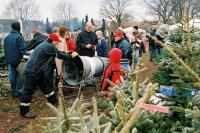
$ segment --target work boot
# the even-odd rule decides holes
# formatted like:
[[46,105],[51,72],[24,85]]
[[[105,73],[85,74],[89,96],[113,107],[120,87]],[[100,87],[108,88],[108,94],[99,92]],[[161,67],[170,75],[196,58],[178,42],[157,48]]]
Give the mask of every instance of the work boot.
[[25,118],[35,118],[36,116],[37,115],[31,112],[29,112],[24,115],[22,116]]

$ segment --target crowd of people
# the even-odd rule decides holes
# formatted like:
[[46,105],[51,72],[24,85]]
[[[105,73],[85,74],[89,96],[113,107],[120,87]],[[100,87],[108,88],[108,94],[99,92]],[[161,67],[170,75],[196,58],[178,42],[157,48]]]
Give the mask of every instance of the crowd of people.
[[[12,30],[9,35],[5,38],[4,42],[4,46],[6,61],[8,65],[9,79],[11,83],[11,89],[10,89],[12,97],[20,97],[20,113],[23,117],[30,118],[34,118],[37,116],[30,111],[30,105],[32,97],[38,85],[40,89],[41,89],[48,101],[57,107],[58,103],[56,95],[54,91],[53,82],[53,76],[55,69],[57,77],[56,82],[57,83],[61,80],[63,75],[62,68],[62,64],[63,60],[70,60],[77,56],[85,56],[94,57],[92,56],[109,57],[110,65],[106,69],[102,77],[102,81],[101,92],[106,91],[106,79],[108,79],[112,73],[111,81],[116,82],[120,76],[124,77],[124,73],[120,71],[121,66],[120,61],[122,59],[127,59],[130,65],[133,63],[132,60],[135,59],[134,63],[139,64],[140,62],[140,58],[145,50],[145,40],[147,37],[149,40],[149,51],[150,56],[149,60],[151,61],[159,55],[162,51],[160,46],[155,44],[157,43],[150,37],[155,35],[159,40],[163,41],[163,37],[156,33],[155,29],[151,30],[151,36],[147,36],[143,39],[142,34],[138,30],[138,26],[131,27],[131,30],[128,31],[125,29],[120,28],[113,34],[112,47],[109,51],[108,46],[108,41],[103,36],[102,30],[94,31],[94,25],[90,22],[85,23],[85,30],[80,32],[80,29],[76,29],[75,34],[72,36],[69,29],[63,26],[53,28],[53,33],[46,35],[40,32],[37,28],[33,29],[33,37],[28,46],[26,47],[24,39],[20,31],[21,27],[19,22],[11,23]],[[25,54],[31,54],[27,61],[24,70],[24,79],[22,84],[19,76],[18,67]]]

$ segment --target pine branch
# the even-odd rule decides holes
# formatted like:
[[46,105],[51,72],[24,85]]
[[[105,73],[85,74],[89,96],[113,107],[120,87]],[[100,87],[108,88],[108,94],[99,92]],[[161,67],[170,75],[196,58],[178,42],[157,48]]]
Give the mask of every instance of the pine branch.
[[158,88],[158,84],[152,84],[154,85],[150,85],[145,89],[145,93],[142,98],[139,99],[136,104],[134,108],[132,108],[127,116],[127,120],[128,120],[126,124],[125,126],[124,124],[124,128],[123,125],[122,121],[119,123],[117,127],[116,127],[114,132],[116,133],[120,131],[120,130],[123,126],[122,132],[121,130],[121,132],[126,133],[128,133],[130,129],[133,125],[138,119],[139,115],[141,112],[142,111],[141,104],[146,102],[157,88]]

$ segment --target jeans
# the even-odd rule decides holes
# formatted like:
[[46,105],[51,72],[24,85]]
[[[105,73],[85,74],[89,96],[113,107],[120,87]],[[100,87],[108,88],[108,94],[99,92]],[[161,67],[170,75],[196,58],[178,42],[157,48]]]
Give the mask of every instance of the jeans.
[[11,94],[23,93],[23,86],[20,79],[19,74],[19,72],[17,70],[18,65],[13,65],[9,64],[8,67],[8,78],[11,84]]
[[135,52],[136,64],[139,64],[140,54],[140,50],[138,49],[136,49]]
[[161,49],[155,49],[155,58],[157,62],[160,58],[161,58],[163,54],[163,50]]
[[154,58],[155,60],[155,49],[150,49],[149,52],[149,59],[151,62]]

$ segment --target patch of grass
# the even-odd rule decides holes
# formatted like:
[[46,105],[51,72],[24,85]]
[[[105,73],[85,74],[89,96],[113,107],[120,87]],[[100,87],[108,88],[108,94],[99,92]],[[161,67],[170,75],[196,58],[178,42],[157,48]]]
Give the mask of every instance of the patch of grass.
[[2,106],[0,110],[2,110],[4,112],[8,112],[13,110],[17,108],[17,105],[15,104],[8,104],[10,105],[6,105]]
[[13,133],[19,133],[20,132],[20,128],[18,127],[14,127],[8,130],[10,131],[8,132]]
[[20,133],[20,130],[24,128],[26,126],[22,124],[20,124],[15,127],[13,127],[9,129],[9,133]]
[[111,108],[110,105],[109,101],[105,99],[98,99],[97,107],[100,109],[107,109]]
[[44,102],[40,103],[37,107],[38,109],[42,109],[47,108],[46,102]]
[[0,80],[0,99],[3,99],[4,95],[3,92],[3,88],[4,84],[2,80]]

